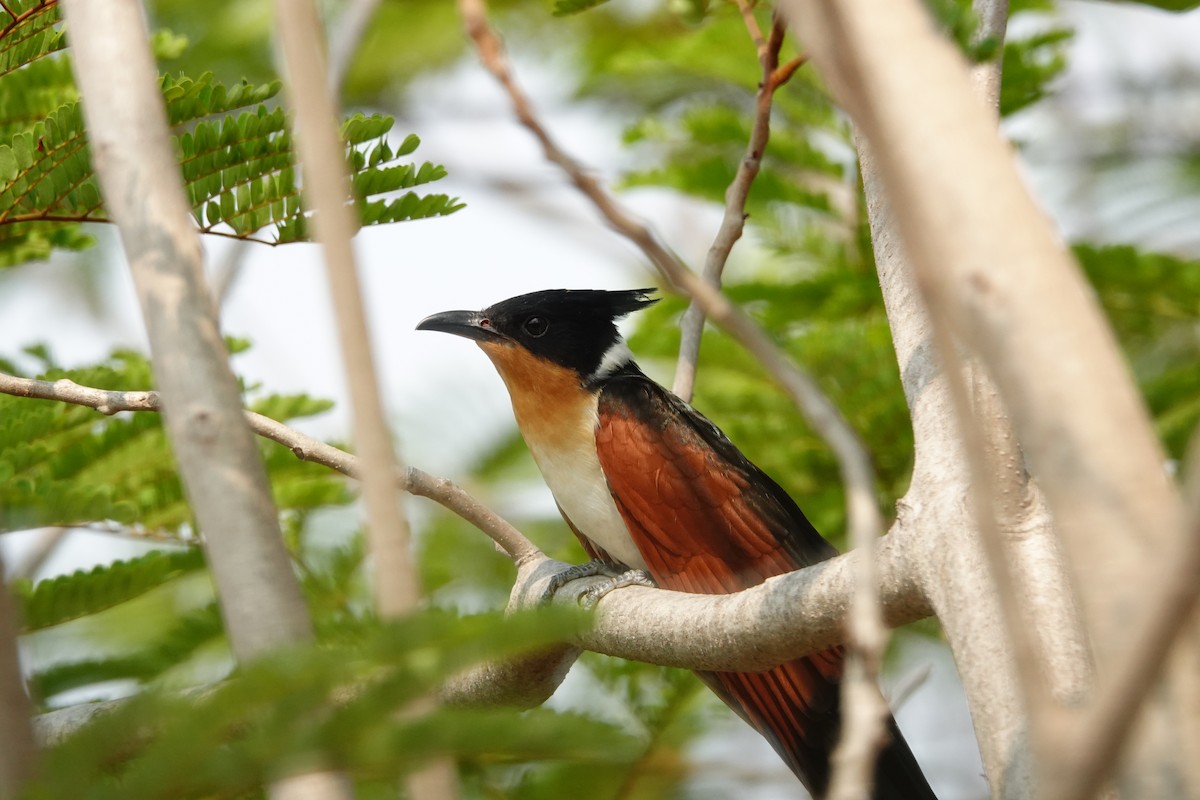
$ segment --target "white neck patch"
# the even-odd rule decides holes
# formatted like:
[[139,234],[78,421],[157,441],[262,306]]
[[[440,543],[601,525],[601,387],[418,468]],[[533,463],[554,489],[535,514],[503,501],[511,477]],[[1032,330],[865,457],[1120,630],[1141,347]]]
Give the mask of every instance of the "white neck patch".
[[623,338],[618,337],[617,341],[606,351],[597,369],[590,377],[591,382],[608,377],[633,360],[633,355]]

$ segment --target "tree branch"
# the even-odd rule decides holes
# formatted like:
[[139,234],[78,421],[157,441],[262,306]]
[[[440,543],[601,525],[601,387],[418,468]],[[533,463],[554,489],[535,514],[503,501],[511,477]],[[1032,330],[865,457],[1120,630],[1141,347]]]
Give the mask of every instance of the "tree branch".
[[[951,328],[960,341],[978,356],[996,382],[1071,559],[1091,634],[1090,641],[1102,674],[1128,649],[1128,632],[1145,626],[1143,598],[1152,595],[1179,549],[1169,543],[1181,528],[1181,505],[1162,469],[1162,455],[1107,327],[1069,257],[1016,174],[1010,150],[995,135],[994,118],[972,94],[963,60],[931,27],[924,11],[911,1],[788,0],[794,25],[803,33],[828,84],[873,145],[881,177],[914,266],[942,289]],[[1154,779],[1178,786],[1183,767],[1174,758],[1165,717],[1171,698],[1195,697],[1198,677],[1177,658],[1168,667],[1168,683],[1139,738],[1138,768],[1122,771],[1124,780]],[[981,744],[996,793],[1014,794],[1006,780],[1022,770],[1009,759],[1018,756],[1020,723],[995,692],[989,700],[1009,732],[981,730]],[[1041,774],[1041,767],[1065,762],[1060,749],[1039,762],[1039,783],[1046,796],[1059,797],[1076,778],[1069,767]],[[980,662],[988,654],[982,642],[969,642]],[[918,86],[921,105],[915,112],[910,100]],[[1059,743],[1078,743],[1078,736],[1056,736]],[[985,709],[973,704],[973,715],[979,722]],[[965,676],[979,663],[959,665]]]
[[[410,467],[396,473],[396,486],[403,491],[433,500],[464,519],[485,533],[518,564],[541,555],[541,551],[516,529],[448,479],[432,476],[418,469]],[[124,411],[161,411],[159,393],[151,391],[115,391],[84,387],[65,378],[53,382],[12,376],[0,372],[0,393],[16,396],[58,401],[89,407],[108,415]],[[287,447],[302,460],[321,464],[357,480],[361,474],[361,462],[357,457],[306,435],[268,417],[246,410],[244,414],[251,429],[257,434]]]
[[[726,191],[724,214],[717,234],[707,254],[702,273],[703,279],[713,287],[720,287],[722,273],[733,247],[743,234],[746,216],[745,207],[750,190],[757,175],[769,140],[771,112],[775,90],[790,78],[803,62],[802,58],[789,63],[789,69],[780,71],[779,58],[785,31],[781,18],[774,17],[769,41],[764,41],[752,12],[745,0],[740,0],[739,5],[758,50],[762,76],[756,96],[755,111],[749,143],[734,178]],[[693,299],[680,322],[681,342],[672,391],[687,402],[691,400],[705,319],[704,309]]]
[[193,511],[210,543],[210,560],[234,651],[239,659],[250,659],[277,646],[311,639],[312,633],[304,602],[283,545],[264,469],[251,433],[241,416],[239,389],[229,366],[209,293],[202,282],[200,249],[170,141],[157,75],[147,44],[148,38],[141,6],[132,0],[115,0],[102,6],[82,0],[66,0],[62,5],[68,27],[85,34],[72,39],[72,64],[81,93],[95,168],[111,215],[118,224],[145,319],[168,432]]
[[[913,543],[921,579],[954,652],[971,707],[984,764],[997,796],[1027,797],[1032,779],[1029,747],[1016,684],[1012,649],[1004,646],[1004,616],[978,526],[979,515],[968,513],[960,498],[974,492],[954,408],[950,373],[937,368],[932,324],[915,281],[872,151],[859,126],[855,135],[877,269],[913,428],[915,454],[912,484],[899,506],[901,514],[935,515],[941,523],[927,526],[928,538]],[[1033,622],[1027,628],[1040,640],[1043,669],[1055,697],[1062,703],[1077,702],[1090,683],[1091,655],[1051,519],[1024,469],[1024,461],[1002,404],[982,368],[964,367],[972,388],[973,422],[985,428],[992,488],[1013,574]],[[1005,20],[998,8],[1004,0],[976,0],[982,24],[975,37],[1003,41]],[[999,60],[975,68],[998,81]],[[909,95],[919,97],[924,90],[915,84]],[[814,37],[833,35],[804,27]],[[995,114],[995,98],[988,97],[989,106]]]
[[[640,661],[697,670],[758,671],[844,643],[847,614],[859,569],[859,553],[855,551],[795,572],[777,576],[749,590],[730,595],[699,595],[635,586],[608,593],[597,605],[592,625],[568,643],[508,662],[483,665],[448,681],[440,696],[445,704],[533,707],[552,695],[581,649]],[[885,624],[895,627],[927,617],[932,611],[921,593],[909,555],[913,541],[929,533],[900,520],[875,552]],[[570,565],[540,556],[521,562],[508,610],[538,607],[553,576]],[[39,742],[53,745],[121,701],[105,704],[88,704],[41,715],[34,721]],[[552,602],[575,608],[589,588],[605,579],[599,577],[572,581],[558,590]]]
[[[229,366],[209,288],[204,283],[200,249],[169,135],[166,116],[141,5],[133,0],[116,0],[100,5],[83,0],[64,0],[65,24],[79,35],[72,38],[72,68],[80,92],[95,171],[111,215],[119,228],[147,328],[153,367],[162,392],[165,429],[173,449],[190,506],[208,542],[208,557],[232,650],[239,661],[248,662],[278,647],[312,640],[313,632],[302,594],[283,544],[264,465],[242,414],[239,387]],[[301,796],[286,779],[276,779],[269,791],[282,800]],[[344,790],[327,792],[326,797],[350,796]]]
[[323,39],[312,0],[281,0],[276,4],[278,32],[285,68],[287,97],[294,108],[297,148],[306,184],[305,201],[316,213],[314,221],[317,237],[322,246],[349,391],[356,443],[365,468],[360,479],[368,523],[367,538],[376,569],[374,588],[376,609],[383,618],[393,618],[415,608],[421,594],[412,558],[407,522],[400,510],[392,476],[397,472],[392,436],[385,420],[367,326],[367,319],[351,242],[358,225],[351,206],[342,201],[352,193],[335,124],[336,111],[327,88]]

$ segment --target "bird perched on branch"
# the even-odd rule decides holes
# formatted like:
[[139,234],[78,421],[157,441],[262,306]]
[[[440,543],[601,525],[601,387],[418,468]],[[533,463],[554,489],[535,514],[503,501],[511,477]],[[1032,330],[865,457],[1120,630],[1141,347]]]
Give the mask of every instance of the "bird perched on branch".
[[[617,320],[654,302],[649,291],[550,290],[514,297],[480,311],[450,311],[426,317],[417,329],[447,332],[475,340],[491,360],[508,388],[518,426],[563,516],[594,562],[568,574],[595,574],[598,568],[615,577],[606,588],[649,578],[660,587],[689,593],[729,594],[837,555],[783,489],[752,463],[708,419],[642,373],[616,327]],[[698,672],[699,678],[770,743],[814,797],[824,796],[830,780],[830,757],[838,738],[843,650],[838,647],[761,672]],[[935,798],[893,719],[888,718],[889,741],[877,762],[874,797],[889,800]]]

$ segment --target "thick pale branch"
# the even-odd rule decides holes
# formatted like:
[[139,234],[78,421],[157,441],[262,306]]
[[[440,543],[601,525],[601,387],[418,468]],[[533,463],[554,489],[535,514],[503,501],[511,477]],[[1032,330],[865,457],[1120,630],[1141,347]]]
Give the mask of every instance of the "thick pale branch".
[[[698,595],[635,587],[610,593],[596,606],[596,625],[575,642],[586,649],[627,658],[692,669],[749,671],[759,670],[845,642],[847,617],[855,590],[861,553],[854,551],[796,572],[775,577],[758,586],[732,595]],[[912,536],[897,526],[879,544],[874,561],[879,577],[878,587],[885,624],[894,627],[929,616],[931,611],[913,577],[915,572],[904,549]],[[569,601],[584,591],[573,582],[556,594],[556,602]]]
[[[539,549],[511,525],[481,504],[460,487],[445,478],[432,476],[418,469],[410,467],[398,473],[396,483],[401,490],[436,501],[483,531],[518,564],[541,554]],[[146,391],[119,392],[86,387],[65,379],[52,382],[0,374],[0,393],[18,396],[66,402],[89,407],[108,415],[124,411],[161,411],[158,392]],[[253,412],[245,411],[245,416],[253,432],[289,448],[300,459],[322,464],[350,477],[358,478],[361,473],[360,460],[355,456],[297,431],[279,422]]]
[[72,65],[80,91],[95,168],[108,209],[119,228],[147,328],[154,371],[161,390],[165,424],[191,506],[210,545],[209,556],[233,650],[239,659],[251,659],[281,645],[308,640],[313,635],[302,595],[280,536],[278,518],[255,441],[241,413],[240,389],[229,367],[209,290],[203,283],[200,247],[170,139],[157,72],[149,49],[143,9],[136,0],[114,0],[101,5],[83,0],[67,0],[61,4],[68,27],[79,34],[72,39]]
[[[582,651],[576,644],[563,643],[532,654],[505,661],[484,663],[448,681],[441,691],[441,701],[449,705],[530,708],[543,704],[555,692]],[[506,613],[534,610],[542,606],[552,577],[570,566],[538,554],[518,563],[518,574],[511,591]],[[568,592],[581,591],[590,582],[578,581],[562,588],[557,599],[564,604],[577,602],[578,594],[568,598]]]
[[[1162,469],[1164,459],[1110,332],[1068,253],[1019,178],[1010,149],[997,136],[991,116],[972,94],[962,59],[931,26],[923,10],[909,0],[882,3],[869,0],[835,4],[812,0],[790,4],[803,14],[795,20],[820,30],[840,31],[836,41],[813,42],[833,88],[876,147],[875,153],[914,265],[946,289],[952,326],[962,341],[980,357],[999,386],[1077,568],[1098,655],[1103,657],[1126,647],[1125,634],[1136,618],[1146,577],[1160,557],[1154,548],[1180,529],[1180,503]],[[921,86],[921,114],[904,100]],[[905,57],[896,57],[897,43],[904,44]]]
[[[966,512],[959,499],[974,492],[954,408],[950,374],[937,368],[932,326],[914,279],[871,147],[858,130],[856,138],[876,264],[913,425],[915,457],[912,485],[900,507],[934,514],[942,524],[925,526],[930,536],[919,543],[922,581],[953,648],[971,707],[984,764],[997,796],[1022,797],[1030,792],[1029,742],[1024,717],[1027,704],[1016,702],[1014,650],[1004,646],[1000,595],[991,579],[996,561],[985,555],[976,516]],[[1024,469],[1024,461],[1005,411],[986,373],[977,366],[964,368],[972,389],[972,421],[983,428],[993,472],[988,480],[999,516],[996,520],[1008,546],[1008,562],[1033,622],[1022,629],[1039,638],[1046,679],[1059,702],[1076,702],[1090,684],[1091,656],[1051,519]],[[981,23],[975,38],[1004,42],[1006,0],[975,0]],[[995,115],[1000,72],[999,53],[996,60],[975,67],[976,92]]]
[[[1163,456],[1109,330],[1065,249],[1019,179],[1010,150],[996,135],[993,113],[972,94],[966,66],[952,46],[934,31],[924,11],[912,0],[789,0],[793,20],[838,99],[869,139],[909,257],[937,292],[956,338],[979,358],[998,387],[1071,560],[1101,676],[1129,649],[1128,632],[1148,627],[1146,598],[1158,595],[1163,575],[1180,554],[1181,504],[1162,468]],[[1194,697],[1197,679],[1178,658],[1168,665],[1167,691],[1158,693],[1158,709],[1148,717],[1137,755],[1122,777],[1148,791],[1180,779],[1181,763],[1174,762],[1167,720],[1172,698]],[[1077,779],[1058,751],[1040,762],[1044,792],[1058,798]],[[1008,791],[998,780],[1015,770],[983,746],[996,791]],[[1079,737],[1063,735],[1056,740],[1074,745]],[[1010,743],[1021,733],[1015,728],[1005,735]],[[1185,646],[1195,647],[1194,632]]]
[[[635,586],[610,592],[597,605],[593,625],[571,642],[505,663],[484,665],[449,681],[442,694],[443,702],[455,705],[535,706],[552,695],[581,649],[647,662],[692,669],[754,671],[832,647],[845,641],[845,625],[858,571],[859,553],[850,553],[805,569],[773,578],[755,588],[733,595],[696,595]],[[932,612],[914,579],[915,570],[909,559],[910,540],[922,533],[898,523],[881,542],[876,555],[884,620],[888,626],[899,626],[927,617]],[[509,610],[528,609],[539,605],[552,577],[569,565],[540,556],[524,561],[514,585]],[[54,744],[122,701],[104,704],[89,704],[44,714],[35,720],[38,739],[44,744]],[[601,577],[570,582],[556,592],[553,603],[574,607]]]

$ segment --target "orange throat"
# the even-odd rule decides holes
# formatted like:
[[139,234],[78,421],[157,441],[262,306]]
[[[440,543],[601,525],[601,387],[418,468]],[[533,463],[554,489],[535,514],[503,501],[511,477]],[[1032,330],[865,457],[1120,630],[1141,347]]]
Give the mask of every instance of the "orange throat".
[[598,394],[585,388],[576,372],[533,355],[519,346],[486,341],[478,343],[491,360],[508,388],[517,423],[529,450],[563,515],[575,530],[618,562],[630,567],[645,568],[645,561],[637,549],[615,504],[598,459],[595,438],[598,421]]
[[594,432],[596,416],[596,398],[583,387],[577,372],[533,355],[521,347],[487,341],[479,343],[480,348],[488,355],[507,387],[517,422],[524,438],[537,457],[537,451],[586,446],[594,450]]

